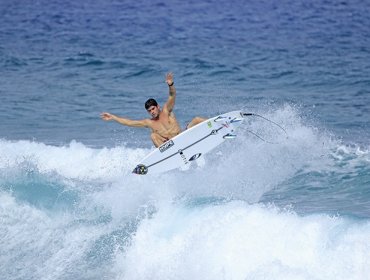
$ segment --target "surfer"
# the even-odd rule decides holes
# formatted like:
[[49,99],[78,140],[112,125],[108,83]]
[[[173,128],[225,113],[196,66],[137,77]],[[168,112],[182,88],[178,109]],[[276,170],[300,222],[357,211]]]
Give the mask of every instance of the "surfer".
[[[148,99],[145,103],[145,108],[152,118],[148,119],[138,120],[133,120],[121,117],[105,112],[101,114],[101,118],[106,121],[113,120],[123,125],[134,127],[144,127],[152,129],[151,138],[155,147],[158,147],[170,139],[181,133],[181,128],[173,112],[176,96],[176,90],[174,85],[173,74],[168,72],[166,75],[166,82],[169,88],[169,97],[167,101],[161,109],[156,100],[152,98]],[[200,117],[196,117],[185,127],[187,129],[206,120]]]

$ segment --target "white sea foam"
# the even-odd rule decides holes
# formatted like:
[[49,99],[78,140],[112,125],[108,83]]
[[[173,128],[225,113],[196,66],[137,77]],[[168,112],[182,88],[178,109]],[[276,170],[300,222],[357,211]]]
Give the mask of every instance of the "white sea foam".
[[[128,279],[360,279],[366,279],[370,265],[369,247],[370,226],[368,222],[322,214],[299,216],[292,212],[279,210],[258,202],[265,193],[275,188],[301,170],[322,172],[326,171],[341,172],[356,170],[359,164],[368,165],[369,151],[356,147],[346,146],[315,128],[305,125],[293,108],[287,106],[265,115],[284,126],[289,138],[268,123],[254,119],[239,130],[239,135],[205,156],[202,166],[194,166],[186,171],[175,170],[164,174],[141,176],[130,174],[133,168],[150,149],[121,147],[94,149],[74,141],[64,146],[52,146],[34,142],[0,140],[0,251],[0,274],[9,279],[17,277],[31,279],[74,279],[78,278],[99,279],[105,278]],[[65,191],[72,191],[75,195],[62,210],[46,209],[34,202],[38,191],[56,202]],[[256,132],[268,140],[275,140],[276,144],[268,144],[250,134],[248,130]],[[46,188],[49,181],[60,185],[55,193],[50,194]],[[28,188],[33,188],[36,196],[32,201],[26,195]],[[46,181],[44,188],[38,188],[38,179]],[[37,174],[36,178],[30,183],[30,174]]]
[[51,216],[41,210],[24,203],[20,203],[8,194],[4,193],[0,193],[0,217],[1,221],[0,230],[0,270],[2,279],[65,279],[66,274],[77,275],[82,271],[86,269],[86,254],[96,239],[109,229],[98,225],[90,225],[82,221],[78,222],[74,220],[74,215],[66,213],[62,215],[55,215]]
[[153,219],[148,219],[142,222],[135,235],[132,246],[117,258],[115,270],[118,275],[117,279],[360,279],[366,279],[370,273],[370,223],[358,223],[340,218],[323,215],[300,217],[293,213],[285,212],[259,205],[248,205],[242,202],[233,202],[225,205],[187,208],[172,205],[162,208]]
[[73,140],[68,146],[52,146],[41,143],[25,141],[18,141],[14,142],[2,140],[0,143],[0,168],[14,169],[28,164],[37,169],[38,172],[45,174],[54,172],[62,177],[70,179],[87,180],[99,180],[103,178],[110,180],[131,172],[132,164],[139,161],[149,150],[143,149],[131,149],[123,147],[96,149],[90,148]]

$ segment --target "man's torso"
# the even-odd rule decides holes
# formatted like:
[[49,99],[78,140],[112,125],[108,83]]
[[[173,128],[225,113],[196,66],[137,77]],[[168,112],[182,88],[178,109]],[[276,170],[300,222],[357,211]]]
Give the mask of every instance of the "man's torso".
[[168,116],[165,112],[161,112],[158,120],[150,120],[151,122],[151,127],[153,131],[164,138],[168,139],[172,138],[177,135],[181,132],[181,129],[177,121],[175,115],[171,112]]

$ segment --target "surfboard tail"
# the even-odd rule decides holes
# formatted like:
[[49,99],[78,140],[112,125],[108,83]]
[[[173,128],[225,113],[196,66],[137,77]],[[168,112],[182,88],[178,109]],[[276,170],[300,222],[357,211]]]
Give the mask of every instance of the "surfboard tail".
[[136,166],[132,172],[132,173],[140,175],[144,175],[148,173],[148,169],[145,165],[141,164],[140,164]]

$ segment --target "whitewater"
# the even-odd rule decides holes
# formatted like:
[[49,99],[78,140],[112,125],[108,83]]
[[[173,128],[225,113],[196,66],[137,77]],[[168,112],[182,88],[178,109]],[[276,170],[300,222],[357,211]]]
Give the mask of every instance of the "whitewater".
[[[366,279],[370,273],[370,228],[368,203],[357,198],[369,198],[370,150],[355,146],[345,145],[331,135],[304,122],[293,107],[286,105],[265,115],[287,128],[288,138],[269,125],[258,120],[251,120],[241,128],[237,138],[227,142],[205,156],[205,161],[186,171],[177,170],[154,176],[138,176],[131,173],[133,167],[151,149],[120,146],[108,148],[92,148],[76,141],[62,147],[29,141],[0,140],[0,219],[0,270],[4,279],[229,279]],[[268,144],[247,132],[251,129],[259,130],[267,138],[278,140],[279,144]]]

